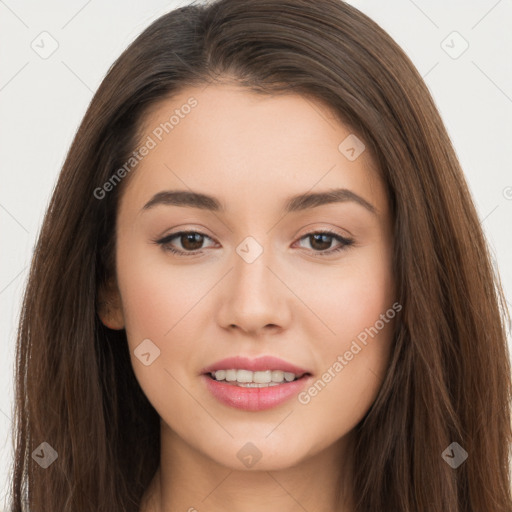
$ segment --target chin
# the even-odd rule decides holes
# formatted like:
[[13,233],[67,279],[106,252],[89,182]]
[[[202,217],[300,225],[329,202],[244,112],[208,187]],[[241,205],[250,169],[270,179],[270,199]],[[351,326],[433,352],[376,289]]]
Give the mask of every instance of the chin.
[[301,463],[308,455],[304,441],[299,439],[286,442],[280,438],[273,441],[255,435],[252,442],[250,434],[245,434],[241,440],[230,440],[229,444],[224,445],[222,452],[218,451],[210,453],[210,457],[219,464],[235,471],[277,471],[291,468]]

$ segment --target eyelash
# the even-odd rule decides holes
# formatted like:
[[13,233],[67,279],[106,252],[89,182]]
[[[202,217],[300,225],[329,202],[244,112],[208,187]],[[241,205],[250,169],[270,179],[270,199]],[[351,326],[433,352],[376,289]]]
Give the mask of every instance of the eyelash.
[[[314,253],[320,256],[326,256],[345,250],[354,244],[354,239],[347,238],[343,237],[335,232],[327,229],[328,230],[314,231],[303,235],[299,240],[315,235],[327,235],[342,243],[338,248],[321,251],[316,251],[312,250]],[[182,235],[191,234],[197,234],[207,238],[213,239],[207,235],[198,231],[182,231],[168,235],[153,242],[161,246],[164,250],[180,256],[190,256],[198,254],[202,251],[201,250],[195,251],[183,251],[175,249],[170,245],[170,241]]]

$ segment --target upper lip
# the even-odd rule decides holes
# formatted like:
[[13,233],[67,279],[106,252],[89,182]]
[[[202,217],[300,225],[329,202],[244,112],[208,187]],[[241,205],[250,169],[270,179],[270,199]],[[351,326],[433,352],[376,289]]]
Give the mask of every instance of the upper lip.
[[286,372],[294,373],[296,375],[300,375],[311,372],[274,356],[263,356],[253,359],[241,356],[237,356],[235,357],[231,357],[218,361],[204,368],[200,373],[205,374],[218,370],[239,369],[245,369],[251,371],[280,370]]

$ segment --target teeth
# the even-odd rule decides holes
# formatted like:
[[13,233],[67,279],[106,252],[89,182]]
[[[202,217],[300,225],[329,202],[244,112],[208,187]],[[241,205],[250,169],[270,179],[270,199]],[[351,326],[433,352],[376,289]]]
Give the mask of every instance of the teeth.
[[238,384],[244,384],[248,387],[264,387],[268,385],[276,385],[285,381],[290,382],[300,377],[290,372],[284,372],[280,370],[269,370],[252,372],[244,369],[231,369],[227,370],[218,370],[214,372],[211,372],[211,376],[218,381],[236,382]]
[[[272,382],[272,373],[271,369],[266,371],[260,371],[254,372],[252,378],[253,382],[261,384],[268,383]],[[248,372],[251,373],[253,372]]]
[[248,383],[253,381],[253,372],[245,370],[237,370],[236,377],[237,382],[244,383]]
[[[225,380],[229,381],[227,382],[236,381],[237,379],[237,371],[235,370],[225,370]],[[215,372],[215,377],[217,380],[217,372]]]
[[280,370],[275,370],[273,371],[272,372],[272,382],[283,382],[284,378],[284,372]]
[[[215,372],[215,376],[216,380],[225,380],[226,378],[226,370],[219,370]],[[231,374],[230,377],[228,380],[235,380],[231,378],[232,376]],[[235,377],[236,379],[236,374]]]

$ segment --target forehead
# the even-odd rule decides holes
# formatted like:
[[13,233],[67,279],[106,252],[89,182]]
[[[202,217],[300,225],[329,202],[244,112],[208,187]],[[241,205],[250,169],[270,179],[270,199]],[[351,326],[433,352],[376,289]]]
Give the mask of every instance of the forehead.
[[140,144],[151,147],[137,164],[125,194],[140,207],[149,196],[166,189],[195,190],[226,199],[226,207],[268,205],[270,200],[276,204],[290,196],[306,192],[344,187],[354,191],[375,205],[379,210],[383,209],[386,198],[369,151],[363,150],[356,159],[350,159],[342,152],[347,144],[358,140],[348,127],[339,121],[327,105],[320,101],[296,94],[263,95],[235,85],[226,84],[187,88],[153,106],[144,119]]

